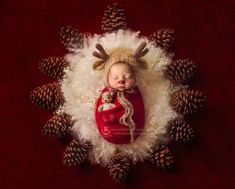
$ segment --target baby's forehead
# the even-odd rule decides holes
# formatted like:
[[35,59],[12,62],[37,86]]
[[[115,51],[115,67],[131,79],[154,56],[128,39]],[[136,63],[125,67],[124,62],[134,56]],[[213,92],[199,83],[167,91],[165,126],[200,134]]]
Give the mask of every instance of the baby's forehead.
[[133,69],[132,68],[128,63],[122,62],[118,62],[114,64],[113,64],[110,69],[110,72],[122,71],[123,70],[130,72],[132,72]]

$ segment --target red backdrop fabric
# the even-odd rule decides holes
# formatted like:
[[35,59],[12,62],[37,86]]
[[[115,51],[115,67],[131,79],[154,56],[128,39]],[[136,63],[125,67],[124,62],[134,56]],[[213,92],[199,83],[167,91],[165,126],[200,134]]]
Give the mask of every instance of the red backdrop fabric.
[[192,83],[192,88],[203,89],[208,97],[205,109],[200,113],[195,115],[190,121],[197,134],[196,142],[191,145],[178,145],[173,148],[178,166],[176,170],[172,172],[161,171],[147,162],[138,164],[131,170],[130,179],[126,184],[114,184],[106,169],[99,166],[90,166],[86,164],[80,167],[68,168],[62,164],[62,155],[67,142],[41,136],[41,129],[44,123],[51,117],[53,113],[43,111],[30,104],[29,93],[34,87],[53,81],[38,71],[37,64],[40,59],[50,56],[63,56],[66,52],[63,46],[58,39],[58,32],[60,27],[70,25],[77,27],[81,32],[101,33],[101,21],[105,8],[114,1],[108,0],[70,0],[66,1],[44,0],[0,0],[0,30],[1,74],[0,87],[1,91],[0,154],[0,186],[5,189],[20,188],[49,188],[110,188],[159,188],[163,189],[176,188],[209,188],[220,189],[231,188],[235,187],[234,172],[235,154],[234,150],[235,144],[234,136],[235,126],[235,102],[234,98],[235,92],[235,57],[234,52],[235,48],[235,2],[231,0],[173,0],[119,1],[123,6],[127,14],[129,26],[135,30],[141,30],[142,34],[149,35],[159,28],[166,27],[174,28],[176,34],[175,49],[175,59],[182,58],[191,58],[200,68],[196,78]]

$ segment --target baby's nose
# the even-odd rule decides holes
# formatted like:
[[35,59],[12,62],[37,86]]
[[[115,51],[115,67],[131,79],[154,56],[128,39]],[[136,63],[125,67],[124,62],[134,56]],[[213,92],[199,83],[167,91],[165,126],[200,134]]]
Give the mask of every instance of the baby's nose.
[[117,82],[120,84],[125,84],[125,80],[121,80]]

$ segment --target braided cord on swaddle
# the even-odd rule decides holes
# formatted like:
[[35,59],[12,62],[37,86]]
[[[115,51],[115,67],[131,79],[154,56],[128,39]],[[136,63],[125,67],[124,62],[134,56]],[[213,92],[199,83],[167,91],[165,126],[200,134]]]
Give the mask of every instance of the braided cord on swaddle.
[[125,112],[119,120],[119,121],[121,124],[126,126],[129,127],[130,131],[131,141],[129,142],[133,142],[134,140],[134,135],[135,125],[135,121],[134,123],[132,116],[133,118],[134,111],[133,106],[131,102],[125,98],[124,93],[123,91],[118,91],[117,94],[117,98],[120,104],[125,108]]

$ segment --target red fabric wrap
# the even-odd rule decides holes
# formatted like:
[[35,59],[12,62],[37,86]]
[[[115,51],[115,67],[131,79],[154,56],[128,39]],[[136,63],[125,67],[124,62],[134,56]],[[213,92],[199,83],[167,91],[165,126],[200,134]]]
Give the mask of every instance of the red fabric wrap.
[[[95,113],[97,126],[102,137],[109,142],[116,144],[126,144],[130,143],[131,137],[129,127],[121,124],[120,124],[119,120],[125,112],[125,108],[120,104],[117,98],[117,93],[116,93],[113,98],[113,102],[116,106],[114,108],[100,112],[98,111],[98,107],[102,104],[102,100],[101,96],[97,99],[96,109]],[[135,122],[134,139],[136,139],[142,132],[144,127],[145,119],[145,115],[143,99],[141,94],[137,87],[135,87],[133,93],[131,93],[125,92],[124,94],[126,99],[127,99],[132,103],[134,111],[133,120]],[[105,87],[102,91],[102,93],[108,91],[108,87]]]

